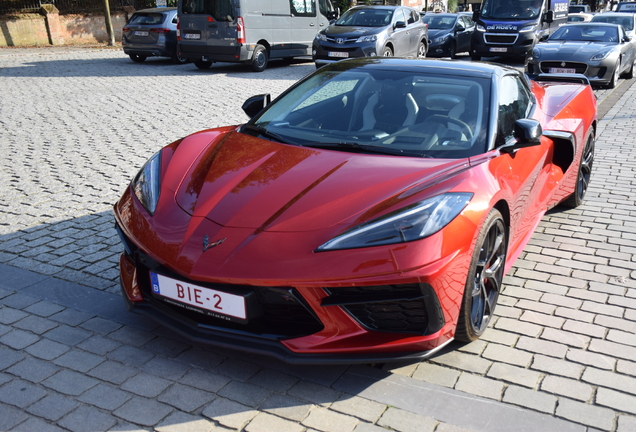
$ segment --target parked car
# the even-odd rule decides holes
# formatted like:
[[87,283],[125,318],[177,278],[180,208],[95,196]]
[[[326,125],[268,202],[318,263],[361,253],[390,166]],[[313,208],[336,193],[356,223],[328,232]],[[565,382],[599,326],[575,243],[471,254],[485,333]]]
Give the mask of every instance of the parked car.
[[177,48],[177,8],[152,8],[138,11],[133,14],[122,31],[122,46],[125,53],[135,62],[144,62],[148,56],[170,57],[175,64],[182,64],[188,62],[188,58],[182,57]]
[[530,82],[521,71],[501,65],[456,61],[375,57],[351,59],[325,66],[299,81],[270,104],[267,93],[248,99],[242,107],[251,119],[245,124],[205,130],[178,140],[159,151],[142,167],[113,209],[124,248],[120,264],[123,297],[131,310],[148,315],[185,337],[204,343],[265,354],[295,363],[368,362],[426,357],[455,339],[468,342],[481,336],[492,319],[505,274],[522,251],[545,212],[559,203],[574,207],[582,204],[593,167],[596,119],[596,98],[583,76],[567,82]]
[[587,13],[572,13],[568,14],[568,22],[587,22],[591,21],[594,16],[593,14]]
[[457,52],[468,52],[470,49],[470,43],[472,35],[475,29],[475,25],[470,16],[466,14],[428,14],[422,17],[423,22],[428,25],[428,32],[430,43],[428,52],[428,56],[435,57],[447,57],[456,58]]
[[313,59],[318,67],[346,58],[359,57],[386,56],[411,57],[425,57],[428,50],[428,31],[419,14],[415,9],[409,7],[391,6],[358,6],[348,10],[335,22],[319,32],[316,36],[313,43]]
[[619,12],[636,13],[636,2],[619,2],[617,6],[616,7],[615,12]]
[[587,22],[589,23],[573,23],[562,26],[545,41],[536,45],[531,54],[527,59],[527,72],[531,74],[549,73],[568,74],[576,73],[585,75],[594,84],[606,85],[611,88],[615,87],[620,76],[632,79],[636,51],[630,39],[625,33],[622,26],[614,24]]
[[592,12],[589,7],[589,5],[571,5],[573,4],[569,5],[568,10],[570,14],[575,13],[588,13]]
[[627,36],[631,38],[631,41],[634,45],[636,50],[636,13],[605,12],[605,13],[595,15],[591,21],[591,22],[610,23],[621,25]]

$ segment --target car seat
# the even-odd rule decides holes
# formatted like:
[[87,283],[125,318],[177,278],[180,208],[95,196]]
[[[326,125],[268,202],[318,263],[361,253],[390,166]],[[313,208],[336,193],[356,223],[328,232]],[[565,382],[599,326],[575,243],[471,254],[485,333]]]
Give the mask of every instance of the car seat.
[[367,130],[376,129],[390,134],[404,127],[415,124],[419,111],[419,107],[411,93],[412,84],[385,84],[380,91],[374,92],[369,98],[362,112],[362,126],[360,130]]

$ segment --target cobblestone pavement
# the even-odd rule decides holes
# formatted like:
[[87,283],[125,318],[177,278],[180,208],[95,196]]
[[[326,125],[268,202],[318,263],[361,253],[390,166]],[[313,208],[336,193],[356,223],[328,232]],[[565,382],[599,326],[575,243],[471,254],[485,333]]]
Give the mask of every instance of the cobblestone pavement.
[[[600,123],[592,183],[585,204],[576,210],[555,209],[546,215],[526,249],[506,279],[496,318],[482,339],[467,345],[456,344],[428,361],[404,365],[292,367],[264,358],[188,344],[144,317],[127,313],[118,294],[116,263],[121,250],[110,209],[136,171],[148,157],[164,145],[196,130],[246,121],[240,107],[245,97],[269,91],[275,96],[314,68],[313,63],[274,64],[258,75],[239,65],[214,65],[208,72],[155,59],[135,65],[117,49],[76,49],[0,50],[0,373],[0,430],[26,431],[70,430],[247,431],[406,431],[517,430],[636,431],[636,224],[634,198],[636,159],[631,131],[636,123],[636,86],[630,87]],[[612,92],[598,91],[600,99]]]

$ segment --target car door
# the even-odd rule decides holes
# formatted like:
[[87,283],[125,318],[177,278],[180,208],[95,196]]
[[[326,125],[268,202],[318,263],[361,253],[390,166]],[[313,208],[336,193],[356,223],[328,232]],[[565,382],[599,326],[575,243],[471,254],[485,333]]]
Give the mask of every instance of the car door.
[[292,26],[291,27],[291,36],[292,48],[294,55],[310,55],[313,40],[319,29],[318,22],[317,5],[315,0],[290,0]]
[[466,16],[459,16],[456,25],[456,31],[455,35],[457,43],[457,47],[456,52],[464,52],[470,50],[470,43],[472,34],[474,30],[474,24],[470,17]]
[[422,40],[422,35],[424,27],[421,20],[420,15],[413,9],[404,9],[407,20],[407,27],[409,35],[409,42],[408,53],[404,55],[417,56],[417,52],[420,40]]
[[636,51],[631,41],[627,41],[627,36],[623,30],[623,26],[618,26],[619,41],[621,53],[621,72],[627,72],[631,68],[633,64],[636,59]]
[[[406,24],[408,21],[405,15],[403,8],[399,8],[394,12],[391,27],[388,32],[392,31],[391,36],[394,46],[393,56],[404,56],[408,55],[410,42],[409,28]],[[400,28],[396,27],[398,22],[404,23],[406,27]]]

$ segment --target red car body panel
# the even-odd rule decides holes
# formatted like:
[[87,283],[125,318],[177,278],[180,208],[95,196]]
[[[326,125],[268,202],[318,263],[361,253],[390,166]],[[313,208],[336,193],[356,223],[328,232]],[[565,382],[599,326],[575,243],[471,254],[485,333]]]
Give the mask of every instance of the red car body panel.
[[[360,154],[292,146],[242,134],[234,126],[199,132],[162,149],[161,192],[154,216],[149,215],[129,187],[114,208],[117,223],[124,236],[150,258],[185,280],[209,283],[261,287],[292,287],[298,291],[324,328],[312,334],[278,341],[292,354],[330,355],[353,354],[369,358],[430,351],[453,339],[470,262],[481,225],[494,206],[508,212],[509,241],[506,271],[510,268],[527,243],[544,213],[573,193],[584,142],[594,131],[596,119],[595,98],[588,85],[531,83],[538,105],[532,116],[542,124],[545,133],[540,145],[505,154],[496,149],[478,156],[455,160]],[[371,331],[338,306],[323,306],[329,288],[401,284],[428,283],[438,297],[444,324],[438,331],[425,335]],[[428,197],[451,191],[475,193],[463,212],[440,231],[422,240],[386,246],[316,253],[315,248],[352,227]],[[139,295],[142,279],[149,276],[139,271],[130,257],[121,256],[122,285],[130,305],[143,305],[148,295]],[[575,148],[566,142],[550,138],[548,131],[570,132],[575,136]],[[223,243],[203,251],[202,238]],[[560,162],[569,151],[570,163]]]

